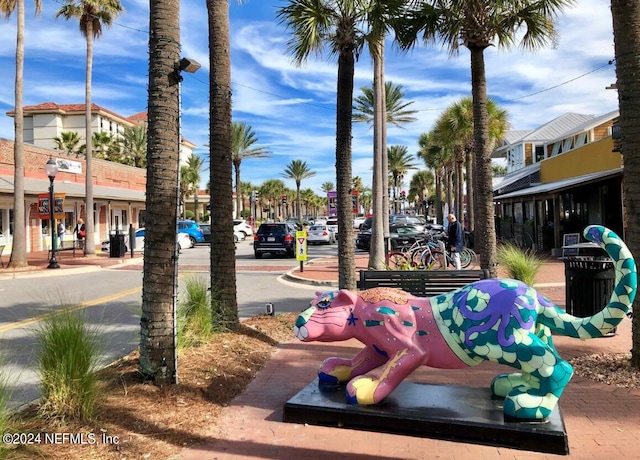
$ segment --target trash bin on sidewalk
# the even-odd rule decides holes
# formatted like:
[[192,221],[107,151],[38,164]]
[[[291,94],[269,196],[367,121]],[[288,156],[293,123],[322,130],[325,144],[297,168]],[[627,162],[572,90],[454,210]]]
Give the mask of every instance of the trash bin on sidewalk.
[[109,241],[110,245],[109,250],[109,257],[124,257],[126,250],[124,234],[120,229],[115,231],[111,231],[109,237]]
[[565,278],[566,312],[577,317],[588,317],[602,310],[609,301],[613,292],[615,280],[615,272],[613,260],[608,258],[570,256],[564,258],[565,268]]

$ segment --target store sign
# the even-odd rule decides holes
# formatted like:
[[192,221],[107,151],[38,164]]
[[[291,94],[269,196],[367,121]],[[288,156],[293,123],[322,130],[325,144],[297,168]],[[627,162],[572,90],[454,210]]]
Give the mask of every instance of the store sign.
[[58,166],[58,170],[62,172],[66,172],[76,174],[82,174],[82,163],[80,162],[66,159],[56,158],[56,162]]
[[[50,219],[49,197],[49,193],[43,193],[38,195],[38,216],[42,219]],[[54,197],[54,214],[56,219],[62,219],[65,217],[64,208],[64,203],[65,193],[56,193]]]

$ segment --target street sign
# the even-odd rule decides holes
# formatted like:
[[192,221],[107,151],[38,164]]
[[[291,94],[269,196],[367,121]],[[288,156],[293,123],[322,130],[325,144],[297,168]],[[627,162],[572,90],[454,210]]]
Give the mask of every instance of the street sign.
[[296,261],[307,261],[307,231],[296,231]]

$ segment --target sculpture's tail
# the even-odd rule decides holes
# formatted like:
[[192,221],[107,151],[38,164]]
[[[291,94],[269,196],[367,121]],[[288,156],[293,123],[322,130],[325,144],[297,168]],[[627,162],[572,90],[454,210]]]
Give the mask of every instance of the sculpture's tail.
[[599,244],[613,260],[615,268],[615,286],[609,303],[599,312],[590,317],[580,318],[576,317],[556,308],[543,308],[541,321],[551,328],[552,332],[578,338],[589,338],[600,337],[609,333],[618,325],[630,310],[636,294],[637,282],[636,266],[632,255],[626,245],[615,232],[598,225],[587,226],[584,232],[585,238]]

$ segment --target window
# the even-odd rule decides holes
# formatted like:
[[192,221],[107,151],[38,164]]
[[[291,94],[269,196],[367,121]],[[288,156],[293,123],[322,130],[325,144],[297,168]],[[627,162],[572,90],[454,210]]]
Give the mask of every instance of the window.
[[585,132],[585,133],[580,134],[577,138],[575,145],[576,148],[587,144],[587,137],[588,133]]
[[537,145],[536,147],[535,145],[535,162],[539,162],[543,160],[544,160],[545,156],[544,155],[544,146]]
[[557,155],[560,153],[560,149],[561,145],[558,141],[557,143],[553,144],[553,148],[551,154],[552,157]]

